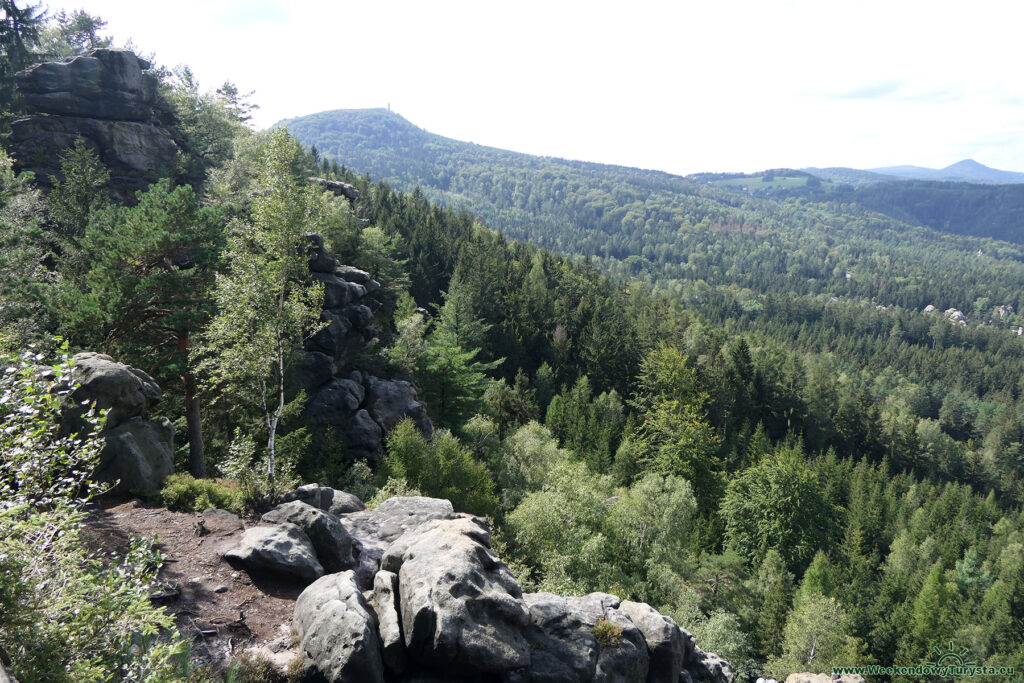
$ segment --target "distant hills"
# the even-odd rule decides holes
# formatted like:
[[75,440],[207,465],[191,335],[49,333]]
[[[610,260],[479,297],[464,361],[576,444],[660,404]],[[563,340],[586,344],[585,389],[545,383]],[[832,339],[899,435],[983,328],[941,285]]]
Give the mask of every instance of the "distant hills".
[[989,167],[971,159],[965,159],[941,169],[934,169],[911,165],[903,165],[862,170],[842,167],[818,168],[801,169],[833,183],[844,183],[857,187],[882,182],[891,182],[895,179],[977,183],[982,184],[1013,184],[1024,183],[1024,173],[1001,170]]
[[[683,177],[658,171],[530,155],[455,140],[428,132],[386,109],[331,110],[280,122],[305,144],[316,147],[320,154],[407,192],[417,188],[430,199],[457,209],[465,209],[512,238],[527,240],[564,253],[620,259],[652,252],[654,243],[672,243],[680,230],[712,228],[730,231],[762,230],[773,226],[786,231],[807,223],[844,224],[866,210],[902,226],[922,225],[944,232],[1024,243],[1024,174],[997,170],[967,159],[940,170],[907,167],[867,170],[847,168],[772,169],[756,174],[699,174]],[[658,252],[658,260],[688,259],[690,254],[680,248]],[[817,206],[792,204],[797,198]],[[924,180],[910,173],[930,175]]]

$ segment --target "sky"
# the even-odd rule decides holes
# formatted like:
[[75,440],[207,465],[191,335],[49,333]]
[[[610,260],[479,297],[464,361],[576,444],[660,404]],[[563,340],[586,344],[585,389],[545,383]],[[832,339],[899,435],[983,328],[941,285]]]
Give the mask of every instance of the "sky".
[[388,107],[423,129],[452,138],[527,153],[656,169],[680,174],[832,166],[863,168],[908,164],[939,168],[968,157],[1005,170],[1024,171],[1024,78],[1020,78],[1020,39],[1024,2],[1007,1],[816,0],[812,1],[678,0],[616,2],[559,0],[509,2],[424,0],[177,0],[173,4],[136,0],[93,0],[45,3],[51,11],[81,8],[108,21],[106,33],[166,66],[188,64],[204,88],[213,89],[229,78],[260,106],[253,123],[261,129],[280,120],[331,109]]

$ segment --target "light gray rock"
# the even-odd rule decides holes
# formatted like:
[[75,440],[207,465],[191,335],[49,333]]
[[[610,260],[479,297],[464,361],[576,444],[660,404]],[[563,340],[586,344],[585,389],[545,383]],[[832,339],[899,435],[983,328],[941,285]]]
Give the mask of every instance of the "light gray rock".
[[375,614],[365,600],[356,583],[353,572],[348,571],[322,577],[306,588],[296,601],[293,624],[301,643],[306,680],[323,680],[332,683],[383,683],[383,668]]
[[279,524],[286,523],[293,524],[303,531],[311,542],[318,560],[326,573],[332,573],[351,568],[355,563],[352,538],[336,516],[304,502],[296,500],[283,503],[263,515],[261,521],[265,523]]
[[679,675],[684,663],[684,647],[682,635],[678,626],[671,618],[661,614],[648,604],[629,601],[621,601],[618,610],[626,615],[642,634],[646,643],[649,655],[649,671],[646,683],[678,683]]
[[309,181],[318,185],[324,189],[331,192],[337,196],[345,197],[351,202],[355,202],[359,194],[358,189],[351,185],[340,181],[326,179],[318,177],[309,177]]
[[403,633],[410,660],[419,664],[462,672],[499,673],[526,667],[530,661],[530,649],[524,635],[530,617],[522,596],[522,591],[509,570],[490,549],[490,536],[484,521],[463,514],[454,519],[432,521],[404,534],[392,543],[383,557],[381,568],[398,574]]
[[324,571],[316,556],[312,543],[300,528],[292,524],[278,524],[273,526],[260,526],[251,528],[245,531],[237,547],[224,554],[226,559],[240,563],[248,570],[270,571],[295,578],[304,582],[310,582],[322,576]]
[[421,497],[395,497],[386,500],[377,508],[344,515],[338,518],[356,541],[359,548],[358,564],[356,571],[360,586],[368,589],[373,587],[373,578],[379,569],[383,553],[393,541],[406,532],[432,520],[454,518],[452,503],[446,500]]
[[315,483],[302,486],[295,490],[283,496],[283,502],[300,501],[336,516],[366,509],[362,501],[356,496],[350,493],[329,487],[322,487]]
[[374,579],[374,598],[373,603],[378,619],[380,637],[382,645],[382,655],[385,666],[395,674],[405,671],[407,655],[402,630],[400,611],[398,576],[391,572],[382,570],[377,573]]
[[[160,402],[163,394],[155,381],[144,372],[118,362],[108,355],[91,352],[84,352],[75,355],[73,359],[72,380],[80,385],[65,399],[63,415],[65,423],[78,417],[93,404],[100,410],[109,410],[104,426],[109,430],[133,418],[146,418],[151,408]],[[78,428],[79,423],[75,423],[73,427]]]

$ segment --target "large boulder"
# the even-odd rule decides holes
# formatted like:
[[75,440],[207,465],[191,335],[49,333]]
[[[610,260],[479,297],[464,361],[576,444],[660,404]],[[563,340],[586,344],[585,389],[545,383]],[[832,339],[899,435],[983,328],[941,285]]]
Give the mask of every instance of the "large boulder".
[[359,552],[356,574],[361,588],[372,589],[374,576],[380,568],[382,556],[392,542],[407,532],[429,521],[440,519],[452,519],[455,515],[451,503],[447,500],[422,497],[394,497],[384,501],[381,505],[372,510],[366,510],[340,516],[339,520],[358,544]]
[[307,583],[315,580],[324,574],[323,566],[318,561],[311,541],[299,527],[288,523],[271,526],[260,526],[251,528],[245,531],[237,547],[225,553],[225,559],[239,563],[249,570],[274,572]]
[[160,388],[152,378],[142,371],[118,362],[108,355],[85,351],[74,356],[71,377],[78,386],[64,401],[65,424],[76,430],[84,426],[80,422],[68,423],[79,418],[91,406],[108,411],[104,427],[110,429],[116,427],[129,420],[137,418],[147,419],[150,409],[161,401],[162,395]]
[[362,501],[356,496],[350,493],[329,487],[322,487],[315,483],[302,486],[295,490],[283,496],[283,503],[297,500],[330,513],[334,516],[365,510],[366,508]]
[[159,491],[165,479],[173,472],[174,458],[174,427],[167,418],[161,417],[153,420],[141,420],[126,422],[113,429],[107,429],[100,433],[105,443],[100,455],[100,463],[93,475],[98,482],[117,482],[111,491],[117,493],[134,493],[151,494]]
[[157,78],[144,72],[151,65],[128,50],[97,49],[63,62],[49,62],[38,64],[16,74],[16,83],[30,109],[38,113],[127,121],[146,121],[151,117],[157,91]]
[[301,640],[305,679],[326,681],[330,683],[383,683],[383,668],[375,614],[364,598],[351,571],[323,576],[306,588],[296,601],[293,624],[296,634]]
[[142,371],[118,362],[104,354],[88,352],[75,355],[71,378],[79,385],[65,398],[62,408],[62,429],[66,434],[79,433],[89,428],[84,418],[86,412],[94,407],[108,412],[99,435],[105,442],[94,478],[98,481],[116,483],[112,491],[119,493],[133,492],[146,494],[158,492],[167,476],[173,472],[173,425],[165,418],[149,419],[149,412],[162,398],[161,390],[152,378]]
[[648,604],[629,601],[621,601],[618,610],[626,615],[642,634],[648,650],[649,658],[649,671],[646,683],[677,683],[685,660],[685,649],[682,635],[678,626],[671,618],[661,614]]
[[693,682],[720,683],[735,683],[735,674],[730,664],[713,653],[707,653],[697,646],[693,636],[684,629],[680,628],[680,633],[683,639],[686,656],[682,674]]
[[529,607],[531,624],[527,634],[533,654],[525,680],[548,683],[597,682],[646,683],[650,671],[650,654],[642,632],[619,607],[621,603],[617,597],[603,593],[593,593],[585,596],[565,598],[548,593],[524,594],[525,601]]
[[390,432],[402,419],[410,418],[419,430],[426,435],[432,434],[433,426],[427,414],[425,406],[419,401],[416,391],[409,382],[398,380],[382,380],[372,376],[368,376],[365,383],[367,391],[366,398],[366,406],[371,416],[386,432]]
[[338,572],[351,567],[355,564],[352,539],[335,515],[303,502],[296,500],[283,503],[263,515],[261,521],[265,523],[280,524],[284,523],[293,524],[303,531],[311,542],[317,558],[326,573]]
[[402,628],[409,659],[422,665],[455,670],[459,672],[496,674],[526,667],[530,662],[530,647],[524,636],[530,617],[519,586],[509,570],[490,549],[491,538],[484,521],[461,514],[454,519],[432,521],[404,534],[392,543],[383,557],[381,569],[398,574]]

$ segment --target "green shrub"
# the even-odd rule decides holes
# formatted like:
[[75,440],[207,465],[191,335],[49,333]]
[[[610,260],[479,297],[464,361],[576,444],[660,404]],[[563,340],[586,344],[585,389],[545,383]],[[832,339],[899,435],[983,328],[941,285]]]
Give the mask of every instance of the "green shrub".
[[592,629],[593,634],[599,646],[604,647],[611,647],[619,645],[623,631],[623,627],[617,626],[604,617],[600,618]]
[[133,541],[127,555],[100,558],[90,551],[80,535],[85,515],[80,508],[96,491],[88,479],[102,444],[89,433],[63,438],[58,425],[60,397],[73,388],[67,380],[71,364],[65,354],[56,365],[41,369],[42,356],[26,354],[19,358],[0,357],[0,470],[0,647],[11,659],[10,673],[25,683],[40,681],[87,683],[114,681],[184,681],[178,673],[183,647],[170,614],[150,603],[149,588],[163,559],[149,541]]
[[244,499],[241,491],[211,479],[196,479],[187,473],[177,473],[168,477],[161,491],[161,496],[164,504],[168,509],[200,512],[210,508],[225,509],[240,515],[244,509]]

